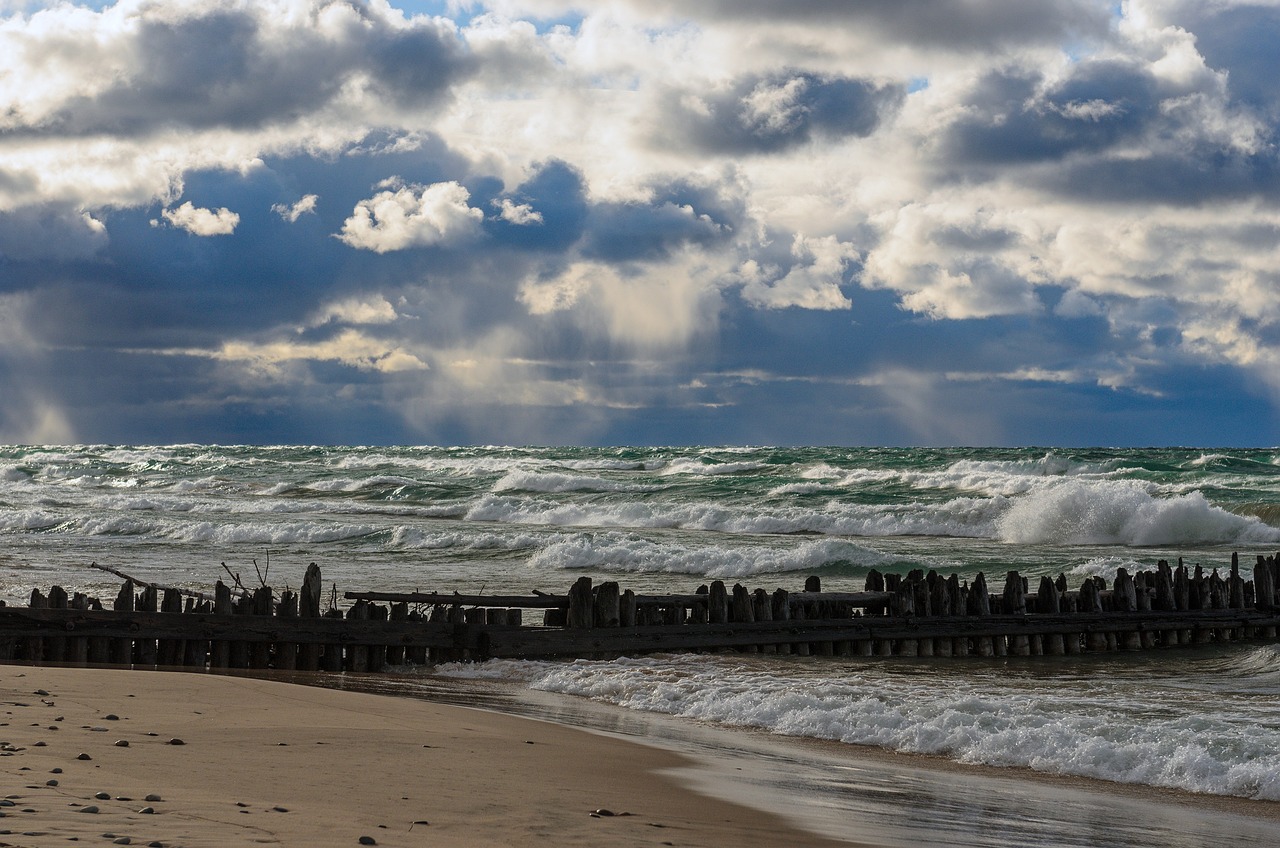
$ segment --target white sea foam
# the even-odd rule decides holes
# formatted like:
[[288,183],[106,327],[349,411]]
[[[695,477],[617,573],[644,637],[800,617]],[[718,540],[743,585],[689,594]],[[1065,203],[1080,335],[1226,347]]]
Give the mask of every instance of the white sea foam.
[[1111,556],[1092,558],[1065,571],[1066,576],[1082,579],[1092,577],[1101,577],[1109,583],[1114,581],[1120,568],[1124,568],[1131,575],[1139,571],[1149,569],[1152,564],[1142,562],[1132,558]]
[[[441,667],[440,674],[462,677],[515,680],[535,689],[587,697],[629,708],[772,732],[946,756],[963,762],[1028,767],[1036,770],[1210,793],[1280,801],[1280,718],[1271,687],[1260,692],[1225,675],[1217,682],[1215,699],[1201,699],[1179,687],[1144,678],[1128,679],[1122,670],[1099,680],[1090,675],[1063,684],[971,674],[971,668],[950,676],[895,671],[892,667],[867,672],[825,664],[820,673],[809,664],[740,662],[731,658],[659,657],[642,660],[584,661],[564,664],[496,661],[476,666]],[[1276,663],[1273,650],[1259,664]],[[1160,715],[1158,729],[1151,726],[1152,713]]]
[[700,458],[679,457],[669,461],[661,469],[661,473],[665,475],[677,475],[712,476],[741,474],[770,468],[766,463],[753,461],[719,462],[709,463]]
[[1236,515],[1210,503],[1199,491],[1169,498],[1154,497],[1149,485],[1128,481],[1068,481],[1038,490],[1015,501],[998,522],[999,539],[1018,544],[1112,544],[1136,546],[1241,542],[1258,543],[1280,540],[1280,528],[1271,527],[1255,518]]
[[548,544],[529,559],[530,567],[557,569],[598,569],[617,572],[693,574],[722,579],[745,577],[766,573],[809,571],[842,564],[865,568],[882,567],[896,559],[866,546],[833,539],[809,540],[780,547],[773,546],[727,547],[716,546],[696,547],[657,542],[637,536],[613,533],[581,534]]
[[499,492],[514,491],[523,491],[553,493],[578,492],[638,492],[655,491],[659,487],[626,481],[621,481],[592,476],[540,471],[510,471],[494,484],[493,491]]
[[31,479],[31,474],[22,468],[12,465],[4,465],[0,467],[0,482],[23,482]]

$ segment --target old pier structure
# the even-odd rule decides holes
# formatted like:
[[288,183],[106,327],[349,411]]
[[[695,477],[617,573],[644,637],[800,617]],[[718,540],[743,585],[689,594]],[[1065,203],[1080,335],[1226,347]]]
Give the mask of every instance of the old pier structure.
[[128,666],[139,668],[249,669],[370,672],[401,665],[495,658],[602,657],[673,651],[721,651],[851,657],[1021,657],[1090,654],[1253,640],[1275,641],[1280,623],[1280,556],[1258,556],[1248,580],[1235,554],[1227,573],[1163,561],[1132,576],[1121,568],[1111,583],[1092,576],[1072,590],[1063,575],[1033,584],[1013,570],[991,587],[982,573],[969,582],[936,573],[868,574],[864,592],[823,592],[818,577],[809,577],[803,591],[754,589],[715,581],[687,595],[644,595],[583,576],[566,593],[499,596],[429,593],[346,592],[340,607],[335,586],[325,610],[320,569],[312,563],[298,592],[232,588],[219,581],[213,595],[125,580],[109,608],[98,600],[54,586],[45,594],[36,589],[25,607],[0,605],[0,662]]

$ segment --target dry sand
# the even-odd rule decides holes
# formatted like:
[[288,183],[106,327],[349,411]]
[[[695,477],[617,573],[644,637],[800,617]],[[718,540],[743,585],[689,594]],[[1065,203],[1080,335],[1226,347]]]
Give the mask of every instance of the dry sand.
[[[265,680],[189,673],[0,666],[0,774],[4,774],[0,846],[65,846],[69,842],[177,846],[340,846],[366,844],[397,846],[551,845],[562,846],[832,846],[838,844],[793,828],[776,817],[692,792],[659,772],[685,764],[676,753],[552,724],[477,710],[372,694],[330,690]],[[618,815],[591,815],[601,809]]]

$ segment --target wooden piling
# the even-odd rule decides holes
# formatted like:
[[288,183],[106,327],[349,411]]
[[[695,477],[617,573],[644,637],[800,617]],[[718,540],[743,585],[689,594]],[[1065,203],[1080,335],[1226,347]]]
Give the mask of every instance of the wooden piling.
[[[303,619],[320,618],[320,599],[322,592],[322,579],[320,567],[314,561],[308,565],[298,598],[298,616]],[[319,669],[324,646],[317,644],[304,644],[299,647],[298,667],[305,671],[315,671]]]
[[602,583],[594,590],[593,615],[593,626],[600,628],[610,628],[620,626],[620,591],[619,584],[615,581],[607,581]]
[[[109,662],[116,665],[131,666],[133,659],[133,639],[127,638],[112,638],[109,649]],[[126,579],[113,602],[113,609],[118,612],[127,613],[134,612],[134,595],[135,587],[132,579]]]
[[568,594],[569,603],[566,623],[566,627],[570,629],[591,629],[594,625],[595,618],[594,609],[594,594],[592,588],[592,579],[586,575],[577,579]]

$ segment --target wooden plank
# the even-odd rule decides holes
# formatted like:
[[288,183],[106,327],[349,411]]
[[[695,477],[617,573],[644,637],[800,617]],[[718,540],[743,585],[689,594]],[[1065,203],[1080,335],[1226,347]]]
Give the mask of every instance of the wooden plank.
[[454,625],[423,622],[359,621],[331,618],[293,620],[258,616],[222,616],[214,614],[146,612],[120,613],[102,610],[43,609],[4,607],[0,609],[0,633],[24,636],[46,636],[51,633],[117,637],[130,633],[141,639],[181,639],[236,640],[248,643],[288,641],[310,644],[335,643],[345,645],[397,644],[406,646],[451,647]]

